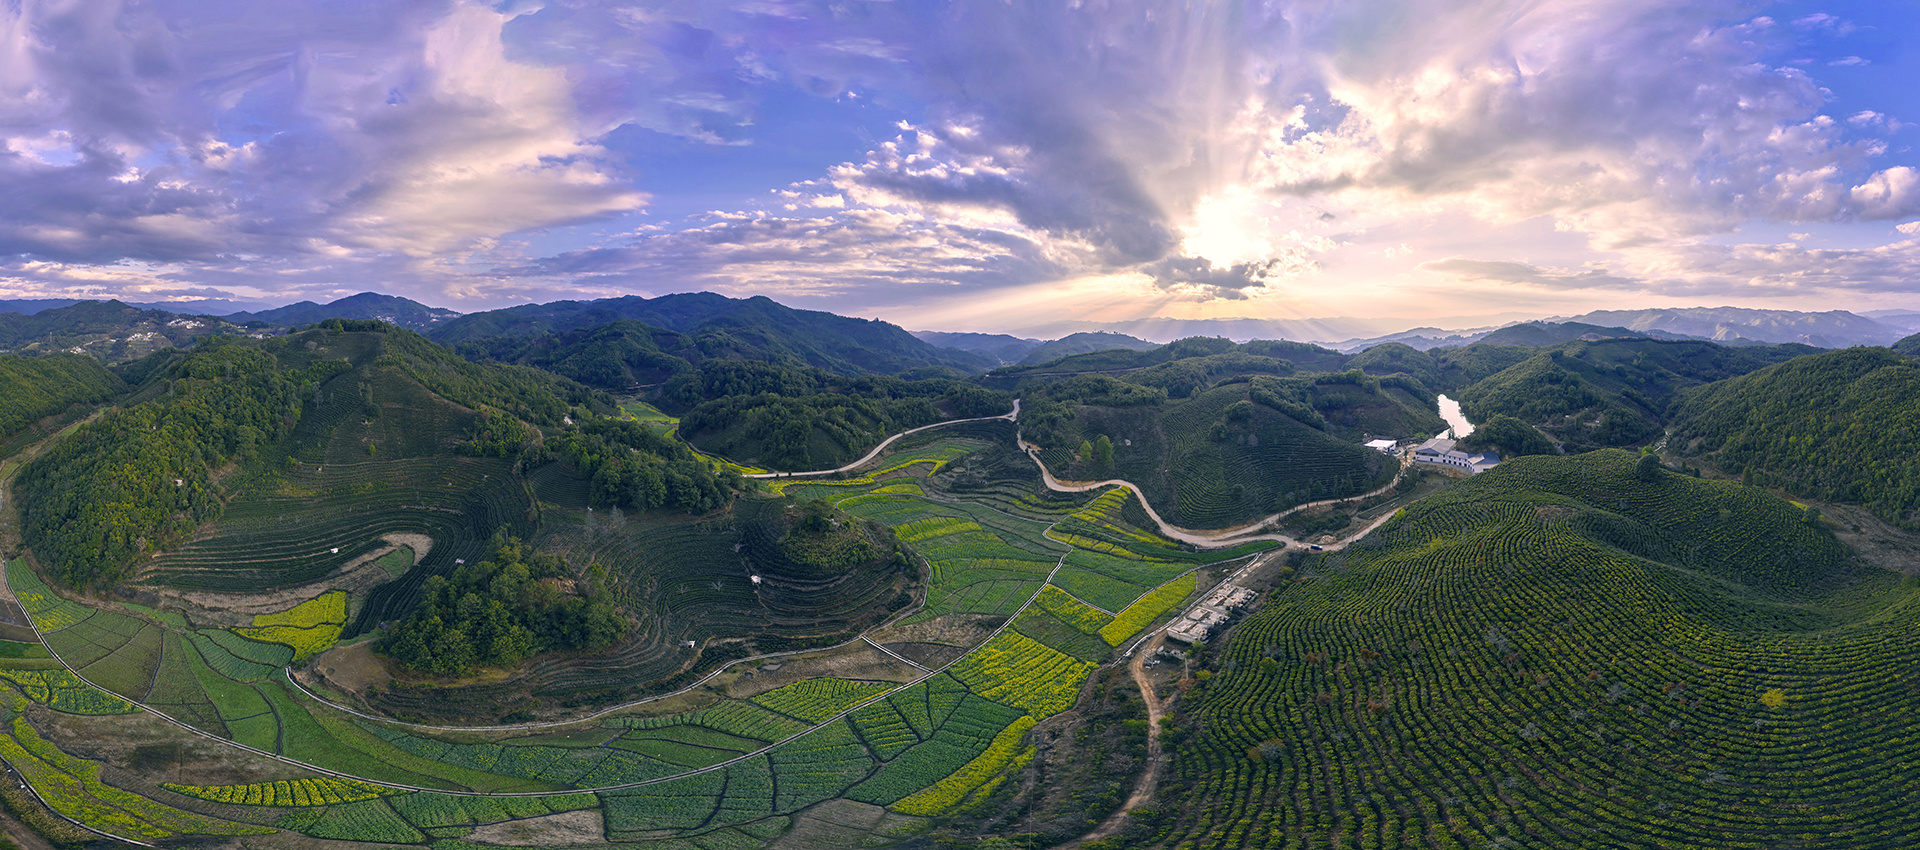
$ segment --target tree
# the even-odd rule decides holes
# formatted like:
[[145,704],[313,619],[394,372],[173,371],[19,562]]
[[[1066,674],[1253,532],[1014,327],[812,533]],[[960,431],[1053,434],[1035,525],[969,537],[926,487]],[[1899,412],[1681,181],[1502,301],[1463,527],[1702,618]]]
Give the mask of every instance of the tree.
[[386,636],[379,651],[413,669],[445,675],[464,675],[481,666],[515,666],[546,649],[595,649],[615,643],[627,632],[628,622],[603,588],[605,572],[592,573],[592,580],[581,579],[560,557],[538,553],[517,539],[497,535],[488,558],[458,567],[451,576],[435,576],[424,583],[420,606]]
[[1104,470],[1112,468],[1114,458],[1114,446],[1110,438],[1103,434],[1098,437],[1093,443],[1092,448],[1094,463],[1097,468]]
[[1657,454],[1649,452],[1642,455],[1635,466],[1635,474],[1638,479],[1644,482],[1656,482],[1660,480],[1663,467]]

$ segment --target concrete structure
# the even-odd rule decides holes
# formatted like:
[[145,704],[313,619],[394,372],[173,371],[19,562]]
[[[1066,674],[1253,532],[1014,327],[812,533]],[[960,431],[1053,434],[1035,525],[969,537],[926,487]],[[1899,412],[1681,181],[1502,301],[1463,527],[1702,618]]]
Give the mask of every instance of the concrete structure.
[[1207,640],[1213,631],[1230,620],[1234,612],[1251,602],[1256,595],[1253,590],[1229,583],[1223,583],[1211,591],[1203,601],[1169,626],[1166,632],[1167,638],[1192,645]]
[[1490,451],[1471,454],[1455,450],[1456,441],[1445,437],[1436,437],[1427,441],[1414,450],[1414,459],[1418,462],[1449,466],[1465,470],[1471,474],[1476,474],[1491,468],[1501,462],[1498,453]]
[[1397,453],[1397,444],[1395,440],[1382,438],[1368,441],[1364,444],[1366,448],[1373,449],[1389,455]]

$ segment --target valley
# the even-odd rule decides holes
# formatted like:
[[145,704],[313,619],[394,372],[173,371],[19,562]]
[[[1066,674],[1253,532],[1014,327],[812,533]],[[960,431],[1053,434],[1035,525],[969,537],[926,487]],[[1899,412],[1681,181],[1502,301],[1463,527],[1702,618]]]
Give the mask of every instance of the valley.
[[[1885,387],[1913,367],[1894,353],[1718,354],[1693,341],[1617,340],[1348,355],[1299,344],[1204,340],[1073,354],[1044,365],[885,380],[726,357],[675,367],[694,382],[609,393],[540,367],[458,357],[425,337],[378,321],[337,319],[263,339],[218,338],[137,361],[15,373],[23,387],[54,387],[81,373],[101,387],[33,402],[6,467],[7,593],[0,685],[10,693],[0,755],[38,795],[12,808],[44,835],[102,834],[137,844],[659,847],[919,846],[1016,838],[1032,846],[1240,847],[1256,835],[1279,846],[1707,846],[1793,833],[1805,848],[1906,840],[1911,790],[1879,757],[1902,761],[1913,605],[1903,490],[1839,490],[1756,443],[1753,408],[1790,385],[1823,387],[1828,411],[1877,423]],[[1484,416],[1489,440],[1535,447],[1477,475],[1443,472],[1357,445],[1380,434],[1413,441]],[[778,456],[738,418],[691,430],[688,420],[723,409],[793,427],[804,452]],[[1659,455],[1598,448],[1628,408],[1659,426]],[[1561,397],[1513,388],[1574,385],[1570,408],[1537,405]],[[1761,483],[1822,500],[1827,512],[1771,494]],[[1657,366],[1674,380],[1663,385],[1621,375]],[[1885,482],[1905,466],[1866,454]],[[1248,607],[1208,610],[1242,587]]]

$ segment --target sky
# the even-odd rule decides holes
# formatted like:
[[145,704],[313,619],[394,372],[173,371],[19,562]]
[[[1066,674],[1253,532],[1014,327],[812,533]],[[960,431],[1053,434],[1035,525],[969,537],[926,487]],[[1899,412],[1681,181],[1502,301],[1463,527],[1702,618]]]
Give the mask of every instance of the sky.
[[1268,3],[1155,0],[694,0],[663,2],[384,0],[8,0],[0,5],[0,298],[229,299],[276,304],[380,291],[466,312],[529,302],[708,290],[940,330],[1014,331],[1050,321],[1141,318],[1467,317],[1667,306],[1920,310],[1919,4],[1633,0],[1300,0]]

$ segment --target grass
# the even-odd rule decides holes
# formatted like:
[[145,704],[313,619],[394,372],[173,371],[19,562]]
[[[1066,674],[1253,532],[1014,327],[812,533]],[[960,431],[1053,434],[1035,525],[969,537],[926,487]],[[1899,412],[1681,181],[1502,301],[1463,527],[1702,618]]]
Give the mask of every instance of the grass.
[[1117,614],[1110,623],[1100,630],[1099,636],[1111,646],[1119,646],[1157,618],[1175,609],[1181,602],[1194,593],[1197,587],[1197,577],[1190,573],[1164,585],[1145,595]]

